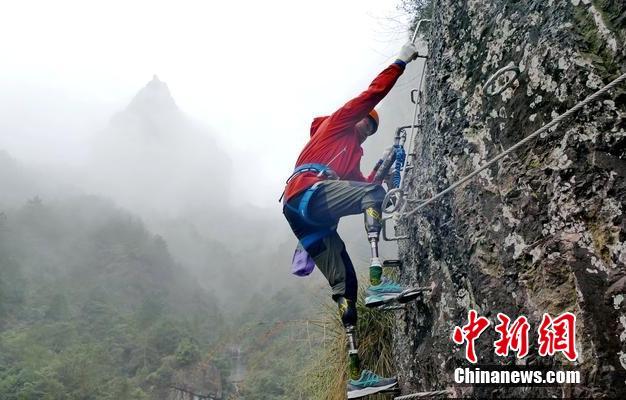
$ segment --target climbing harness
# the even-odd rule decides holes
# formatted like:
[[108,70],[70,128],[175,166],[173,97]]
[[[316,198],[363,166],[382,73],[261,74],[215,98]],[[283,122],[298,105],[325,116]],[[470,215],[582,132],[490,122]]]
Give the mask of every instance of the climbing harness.
[[331,178],[336,179],[336,173],[331,169],[327,165],[318,163],[307,163],[309,164],[304,164],[296,168],[290,177],[287,179],[286,183],[288,183],[294,178],[299,175],[303,173],[310,172],[314,172],[318,173],[318,177],[325,176]]
[[[407,239],[409,236],[401,236],[393,238],[388,238],[386,234],[386,220],[393,218],[405,218],[414,214],[470,180],[497,162],[533,139],[567,119],[582,108],[595,100],[622,82],[626,80],[626,72],[572,107],[565,112],[501,153],[488,161],[484,165],[462,178],[452,184],[445,189],[433,196],[425,200],[415,199],[407,199],[403,204],[412,203],[419,203],[415,208],[405,212],[403,208],[391,215],[383,218],[383,238],[389,241],[403,239]],[[502,73],[503,69],[498,72]]]
[[[337,174],[327,165],[319,163],[309,163],[301,165],[295,168],[293,173],[289,177],[284,184],[286,185],[297,176],[304,173],[311,172],[317,173],[317,178],[325,177],[328,179],[338,179]],[[283,191],[278,201],[281,202],[283,199],[285,191]]]
[[[285,201],[284,206],[293,212],[298,214],[301,219],[307,224],[318,229],[299,239],[300,247],[296,248],[292,265],[296,266],[292,272],[299,276],[306,276],[313,270],[310,267],[312,261],[306,250],[312,245],[318,241],[329,235],[336,230],[337,225],[328,226],[327,224],[321,224],[311,219],[308,214],[308,208],[310,200],[322,182],[320,181],[314,184],[305,191],[301,198],[297,207],[291,205]],[[313,163],[308,163],[297,167],[285,183],[287,184],[295,177],[303,173],[312,172],[317,173],[318,178],[324,177],[327,179],[338,179],[337,175],[327,164]],[[332,159],[329,164],[347,149],[345,148]],[[280,203],[283,199],[285,190],[278,199]],[[299,260],[306,268],[302,269],[299,265]]]
[[318,226],[322,225],[315,222],[309,218],[308,213],[308,206],[311,199],[313,195],[321,184],[321,182],[317,182],[305,191],[299,203],[297,210],[293,207],[286,203],[285,204],[287,207],[297,212],[302,219],[309,225]]
[[416,393],[397,397],[394,398],[394,400],[408,400],[421,398],[441,396],[446,396],[451,395],[454,393],[450,390],[438,390],[440,391],[420,392]]
[[[336,230],[337,225],[329,226],[326,224],[321,224],[314,221],[308,216],[308,206],[312,197],[322,182],[321,181],[314,184],[305,191],[301,199],[297,208],[292,206],[285,202],[285,206],[300,216],[304,222],[319,229],[310,234],[305,236],[298,241],[306,251],[311,245],[329,235]],[[311,172],[316,172],[318,178],[326,177],[324,179],[336,180],[339,176],[328,166],[347,150],[345,146],[341,151],[334,156],[327,164],[313,163],[304,164],[295,168],[291,176],[286,180],[286,185],[294,178],[302,173]],[[279,203],[284,198],[284,190],[279,200]]]
[[308,206],[311,198],[322,182],[317,182],[305,191],[296,208],[285,201],[285,207],[293,212],[298,214],[303,221],[310,226],[317,228],[312,232],[299,239],[299,243],[305,251],[312,245],[318,241],[329,235],[336,230],[337,225],[331,225],[318,223],[311,219],[308,214]]
[[[338,175],[330,168],[330,165],[341,155],[347,151],[347,147],[344,147],[341,151],[334,156],[327,164],[315,163],[309,163],[301,165],[295,168],[294,171],[285,182],[285,185],[289,184],[289,182],[297,176],[303,173],[312,172],[317,172],[317,178],[323,178],[333,180],[339,179]],[[285,191],[283,191],[278,201],[281,202],[284,196]]]

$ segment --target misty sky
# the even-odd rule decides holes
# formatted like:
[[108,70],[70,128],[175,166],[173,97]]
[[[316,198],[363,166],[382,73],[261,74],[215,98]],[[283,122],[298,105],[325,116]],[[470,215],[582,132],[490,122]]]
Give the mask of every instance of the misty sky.
[[[397,8],[398,0],[239,1],[233,2],[186,1],[22,1],[3,2],[0,21],[0,147],[18,159],[37,164],[61,163],[76,166],[85,162],[93,135],[103,130],[114,113],[124,108],[135,94],[156,74],[168,85],[180,108],[193,118],[206,124],[235,161],[236,186],[255,204],[274,205],[300,149],[308,137],[308,127],[313,116],[328,113],[365,88],[371,79],[393,59],[406,39],[406,18]],[[242,179],[251,174],[255,179]]]

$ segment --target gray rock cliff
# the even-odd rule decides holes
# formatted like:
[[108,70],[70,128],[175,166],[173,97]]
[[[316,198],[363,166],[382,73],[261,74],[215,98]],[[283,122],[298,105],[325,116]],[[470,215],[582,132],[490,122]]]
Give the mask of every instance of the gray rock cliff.
[[[626,168],[626,85],[622,85],[559,126],[508,157],[444,199],[401,221],[398,229],[410,237],[400,243],[400,254],[405,263],[402,281],[421,286],[436,285],[432,293],[400,315],[394,346],[403,392],[454,388],[453,369],[470,364],[464,359],[464,346],[456,346],[451,338],[454,327],[466,324],[470,308],[491,320],[492,326],[476,341],[479,364],[526,364],[581,371],[581,385],[531,388],[455,387],[456,394],[477,397],[626,397]],[[600,0],[543,0],[509,1],[437,0],[434,9],[421,114],[422,127],[414,145],[416,168],[408,175],[411,198],[425,198],[435,194],[545,124],[626,71],[626,4],[622,1]],[[537,347],[537,329],[544,312],[555,316],[569,311],[577,316],[576,334],[577,362],[571,362],[561,355],[540,358]],[[500,312],[515,318],[524,314],[530,321],[530,352],[523,360],[494,355],[496,314]],[[522,71],[513,84],[500,95],[489,97],[482,87],[494,72],[511,63]]]

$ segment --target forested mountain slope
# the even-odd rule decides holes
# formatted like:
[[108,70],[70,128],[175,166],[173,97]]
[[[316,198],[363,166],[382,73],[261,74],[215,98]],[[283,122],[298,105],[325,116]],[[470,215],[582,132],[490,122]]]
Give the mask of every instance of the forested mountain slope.
[[[108,201],[94,197],[79,197],[51,203],[34,198],[21,207],[3,210],[0,216],[0,389],[3,399],[34,398],[57,399],[136,399],[163,398],[169,391],[173,373],[201,360],[206,349],[222,332],[223,317],[216,298],[198,285],[172,258],[163,239],[148,232],[136,217],[115,207]],[[212,390],[222,391],[218,372],[218,380]]]

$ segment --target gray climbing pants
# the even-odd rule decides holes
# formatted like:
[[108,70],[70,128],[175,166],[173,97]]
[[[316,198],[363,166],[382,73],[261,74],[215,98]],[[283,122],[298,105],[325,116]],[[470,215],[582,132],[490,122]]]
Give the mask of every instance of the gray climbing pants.
[[[319,225],[315,227],[305,222],[299,215],[288,208],[284,208],[284,213],[293,231],[299,239],[318,229],[320,225],[327,226],[335,226],[343,216],[360,214],[366,209],[372,207],[380,211],[385,192],[384,188],[380,185],[361,182],[336,180],[321,182],[308,203],[308,218]],[[342,296],[351,300],[356,301],[358,289],[358,284],[354,267],[347,252],[343,241],[334,229],[329,235],[308,246],[307,251],[314,261],[317,267],[327,279],[332,289],[332,295],[334,299]],[[289,200],[290,207],[297,209],[302,198],[302,193]]]

